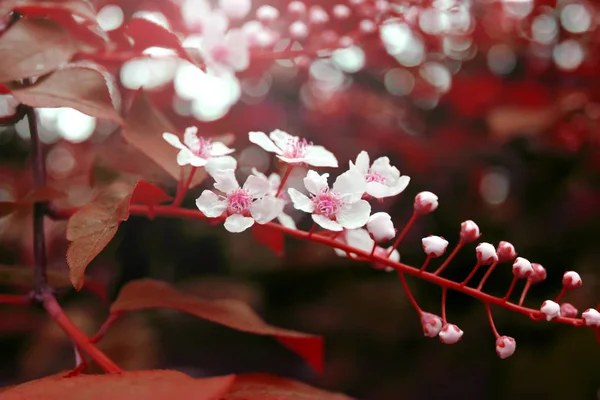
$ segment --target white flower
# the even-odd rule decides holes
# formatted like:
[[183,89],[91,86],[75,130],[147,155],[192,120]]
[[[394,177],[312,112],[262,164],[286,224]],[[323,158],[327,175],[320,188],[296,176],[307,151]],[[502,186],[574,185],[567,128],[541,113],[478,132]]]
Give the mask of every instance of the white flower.
[[383,212],[379,212],[370,216],[367,225],[367,230],[372,236],[376,242],[382,242],[390,240],[395,237],[396,233],[391,217],[388,213]]
[[426,254],[430,257],[435,257],[433,258],[439,257],[444,254],[446,250],[449,243],[448,241],[441,237],[431,235],[422,239],[422,246]]
[[351,170],[354,169],[361,173],[366,183],[366,193],[375,198],[383,198],[397,195],[405,190],[410,181],[410,177],[406,176],[401,176],[397,168],[390,165],[390,161],[388,157],[383,157],[377,158],[369,168],[369,157],[367,151],[361,151],[356,159],[356,164],[349,162]]
[[457,325],[451,324],[444,324],[444,325],[439,333],[439,337],[442,342],[446,344],[454,344],[460,340],[463,336],[463,332]]
[[[370,254],[375,243],[366,229],[361,228],[357,229],[345,230],[336,239],[336,240],[362,251]],[[389,256],[388,255],[392,249],[391,246],[386,249],[379,246],[376,246],[374,254],[381,257],[386,257],[395,262],[400,262],[400,254],[395,248]],[[376,269],[383,270],[389,272],[394,269],[382,263],[373,260],[372,267]],[[336,254],[341,257],[346,257],[347,255],[346,251],[337,248],[333,248]],[[350,257],[356,257],[357,255],[353,253],[350,253]]]
[[540,310],[545,316],[548,321],[561,316],[560,312],[560,308],[559,304],[555,302],[550,300],[545,300],[547,301],[544,301],[540,309]]
[[531,263],[526,259],[521,257],[517,257],[513,264],[512,270],[514,276],[520,279],[526,278],[530,276],[534,271]]
[[269,137],[263,132],[254,131],[249,133],[249,140],[269,152],[275,153],[279,159],[290,165],[305,164],[316,167],[338,167],[338,162],[333,154],[322,146],[318,146],[308,142],[304,139],[291,135],[281,130],[277,129],[269,133]]
[[564,273],[562,281],[563,286],[565,289],[572,290],[578,288],[582,286],[582,280],[580,276],[577,272],[573,271],[568,271]]
[[197,127],[189,127],[185,130],[183,144],[177,136],[171,133],[163,133],[163,139],[176,148],[180,150],[177,156],[177,162],[179,166],[191,165],[195,167],[205,167],[206,171],[213,176],[214,171],[225,169],[235,169],[237,165],[236,161],[232,156],[227,156],[236,150],[228,148],[223,142],[213,142],[209,139],[197,136]]
[[597,310],[592,308],[588,308],[585,312],[582,313],[582,318],[586,326],[600,328],[600,312]]
[[438,336],[442,328],[443,323],[442,319],[438,316],[434,314],[426,312],[421,313],[421,321],[423,332],[426,337],[433,337]]
[[226,215],[224,226],[227,230],[234,233],[241,232],[252,226],[255,221],[260,224],[266,224],[278,216],[282,211],[285,204],[284,200],[268,195],[270,188],[268,180],[252,175],[248,177],[243,187],[240,187],[235,177],[234,170],[229,169],[216,171],[213,176],[215,180],[214,187],[225,194],[220,196],[209,190],[204,190],[196,202],[198,209],[209,218],[214,218]]
[[330,191],[327,180],[329,174],[321,175],[310,169],[304,179],[305,188],[311,193],[311,198],[292,188],[288,189],[288,193],[296,209],[312,214],[313,221],[326,229],[333,231],[340,231],[344,229],[354,229],[362,227],[367,223],[371,209],[370,203],[361,199],[365,187],[365,183],[357,172],[351,170],[339,175]]
[[476,251],[478,262],[482,265],[488,265],[498,261],[498,258],[495,247],[489,243],[484,242],[477,244]]
[[[268,194],[276,197],[281,182],[281,178],[279,174],[273,173],[267,177],[266,175],[260,172],[256,168],[252,168],[252,174],[262,179],[268,180],[270,188]],[[297,229],[296,225],[292,217],[282,211],[277,217],[277,219],[281,225],[293,229]],[[281,191],[278,197],[282,199],[288,204],[287,194],[283,191]]]
[[513,355],[516,349],[516,342],[514,338],[506,336],[502,336],[497,338],[496,343],[496,351],[498,355],[501,359],[505,359]]
[[209,70],[215,73],[215,75],[224,75],[233,73],[235,71],[243,71],[248,68],[250,60],[248,40],[245,33],[240,29],[232,29],[226,32],[223,31],[219,25],[209,24],[204,28],[200,48],[200,52]]

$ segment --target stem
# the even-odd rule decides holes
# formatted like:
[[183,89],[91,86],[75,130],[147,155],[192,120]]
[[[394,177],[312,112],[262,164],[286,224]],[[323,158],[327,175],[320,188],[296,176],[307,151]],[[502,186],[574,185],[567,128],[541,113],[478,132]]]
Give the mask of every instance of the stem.
[[494,262],[483,277],[478,286],[476,290],[481,291],[482,288],[486,281],[493,271],[498,263],[499,262]]
[[567,291],[567,289],[563,287],[561,291],[557,296],[555,300],[556,303],[560,303],[559,302],[565,294]]
[[318,225],[315,223],[314,222],[309,232],[308,233],[308,238],[310,239],[316,230]]
[[481,265],[478,260],[475,266],[471,272],[467,277],[461,284],[463,286],[465,286],[470,280],[478,270]]
[[504,296],[503,300],[506,301],[509,299],[515,286],[518,279],[516,276],[515,276],[512,281],[506,295]]
[[413,213],[411,217],[400,233],[397,239],[392,246],[389,252],[388,253],[388,257],[390,257],[393,252],[399,245],[404,238],[406,234],[411,227],[419,216],[416,212],[413,211]]
[[20,305],[25,306],[31,304],[32,297],[25,295],[19,295],[3,294],[5,295],[0,294],[0,304],[11,305]]
[[284,187],[284,186],[288,179],[294,167],[293,165],[288,165],[287,169],[283,177],[276,193],[275,197],[278,198],[280,194]]
[[407,283],[404,273],[398,270],[398,274],[405,291],[411,303],[416,310],[419,315],[422,315],[422,310],[419,306],[410,289]]
[[461,239],[452,252],[446,259],[442,265],[434,272],[434,275],[438,275],[446,268],[462,247],[465,243]]
[[372,258],[374,254],[377,247],[377,243],[375,242],[374,242],[371,250],[370,257],[371,258]]
[[104,323],[103,324],[99,329],[98,331],[90,340],[91,343],[96,343],[98,342],[104,337],[108,330],[114,323],[119,317],[122,313],[111,313]]
[[518,305],[521,306],[523,303],[528,292],[528,291],[532,284],[532,280],[530,278],[527,280],[521,295],[520,298]]
[[445,325],[447,323],[446,314],[446,310],[447,292],[447,288],[443,286],[442,291],[441,306],[442,320]]
[[431,256],[427,256],[427,257],[423,264],[419,270],[419,272],[424,272],[432,258]]
[[197,169],[197,167],[192,167],[189,175],[184,184],[183,180],[184,176],[183,170],[184,171],[183,167],[181,167],[181,177],[180,181],[178,185],[178,190],[175,198],[172,204],[175,208],[180,206],[190,186]]
[[492,330],[496,338],[499,338],[500,336],[495,326],[492,315],[491,310],[490,304],[488,303],[486,303],[486,309],[489,322]]

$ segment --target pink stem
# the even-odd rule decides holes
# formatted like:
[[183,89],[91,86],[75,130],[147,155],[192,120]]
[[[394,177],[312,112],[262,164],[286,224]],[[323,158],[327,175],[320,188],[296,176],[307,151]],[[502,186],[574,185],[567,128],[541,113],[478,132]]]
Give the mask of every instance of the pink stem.
[[423,264],[419,270],[419,272],[424,272],[432,258],[431,256],[427,256],[427,257]]
[[503,300],[506,301],[509,299],[515,286],[518,279],[516,276],[515,276],[512,281],[506,295],[504,296]]
[[461,284],[463,286],[465,286],[475,274],[478,270],[481,264],[478,261],[475,266],[471,272],[467,277]]
[[189,175],[184,184],[183,180],[184,176],[183,170],[185,170],[181,166],[181,179],[178,186],[178,190],[175,198],[172,204],[172,206],[176,207],[180,206],[190,186],[197,169],[196,167],[192,167]]
[[452,252],[446,259],[442,265],[434,272],[434,275],[438,275],[445,269],[460,250],[464,244],[464,243],[461,239]]
[[276,193],[276,196],[274,197],[279,197],[279,196],[285,185],[294,167],[293,165],[288,165],[287,169],[283,177]]
[[422,310],[419,306],[410,289],[407,283],[404,273],[398,270],[398,274],[405,291],[409,299],[409,300],[419,315],[422,315]]
[[530,277],[528,280],[527,280],[521,295],[519,301],[518,305],[521,306],[523,303],[530,287],[531,287],[532,283],[532,281]]
[[490,267],[486,273],[483,277],[478,286],[476,290],[481,291],[481,290],[487,279],[488,279],[492,272],[495,268],[498,263],[499,262],[494,262]]
[[441,305],[442,319],[443,323],[445,324],[447,323],[446,314],[446,310],[447,292],[447,288],[443,286],[442,291]]
[[489,303],[486,303],[486,309],[489,322],[492,330],[496,338],[499,338],[500,336],[495,326],[492,315],[491,310]]
[[556,304],[557,302],[558,304],[567,291],[567,289],[563,287],[559,294],[557,296],[555,300]]
[[411,227],[419,216],[416,212],[413,212],[412,216],[411,217],[400,233],[398,237],[392,246],[388,254],[388,258],[393,252],[399,245],[404,238],[406,234]]

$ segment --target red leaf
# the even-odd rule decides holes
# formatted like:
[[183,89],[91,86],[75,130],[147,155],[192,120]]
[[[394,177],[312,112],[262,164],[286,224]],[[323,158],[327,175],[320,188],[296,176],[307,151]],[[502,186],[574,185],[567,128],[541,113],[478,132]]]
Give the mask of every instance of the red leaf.
[[91,21],[96,21],[96,13],[92,4],[85,0],[3,0],[0,6],[0,16],[4,15],[11,11],[17,11],[24,15],[30,15],[31,12],[39,16],[39,13],[44,11],[49,12],[56,10],[66,11],[84,18]]
[[144,279],[131,282],[123,287],[118,297],[111,307],[111,314],[117,314],[128,311],[133,311],[151,308],[167,308],[176,309],[196,316],[240,331],[263,335],[274,336],[284,345],[299,355],[318,372],[321,373],[323,368],[323,342],[321,337],[271,326],[266,323],[250,308],[244,303],[237,300],[228,299],[216,300],[209,300],[198,298],[192,295],[182,293],[166,283],[149,279]]
[[155,206],[167,201],[172,200],[172,197],[167,195],[164,191],[155,185],[141,180],[138,181],[133,190],[130,200],[130,204],[142,204],[146,205],[150,207]]
[[[143,90],[136,93],[132,106],[127,113],[123,135],[126,140],[145,154],[172,176],[175,180],[180,180],[180,168],[176,161],[178,150],[167,143],[162,137],[163,132],[170,132],[175,133],[175,129],[171,123],[154,107]],[[198,185],[205,179],[207,175],[203,169],[197,171],[190,187],[194,187]]]
[[20,19],[0,36],[0,78],[0,82],[8,82],[31,77],[43,75],[52,71],[69,61],[78,49],[67,31],[58,24],[49,20],[35,19]]
[[134,40],[133,48],[140,50],[144,50],[150,47],[158,47],[169,48],[185,54],[182,48],[181,42],[177,35],[160,25],[145,18],[133,18],[127,22],[125,33]]
[[339,393],[335,393],[312,387],[304,383],[267,374],[246,374],[236,376],[235,380],[230,390],[222,400],[327,400],[352,400],[347,396]]
[[13,387],[2,393],[2,400],[63,400],[67,399],[88,400],[180,400],[219,400],[231,385],[235,377],[233,375],[209,378],[195,379],[176,371],[158,370],[156,371],[135,371],[109,375],[82,375],[66,378],[58,376],[52,376],[29,382]]
[[69,65],[56,71],[50,75],[41,79],[33,85],[11,89],[13,96],[23,103],[32,107],[70,107],[78,110],[83,113],[94,117],[108,119],[123,125],[123,121],[119,113],[120,103],[120,95],[113,77],[100,66],[87,62],[77,62]]
[[278,256],[282,256],[284,252],[284,234],[280,231],[274,230],[259,224],[254,224],[251,229],[253,235],[255,239],[259,244],[264,245],[270,249]]
[[130,196],[132,191],[131,186],[123,183],[115,183],[98,194],[95,200],[78,210],[69,220],[67,226],[66,237],[71,242],[67,251],[67,260],[70,270],[70,278],[74,287],[79,290],[83,287],[85,270],[88,265],[107,245],[117,232],[120,222],[127,220],[129,214],[128,209]]

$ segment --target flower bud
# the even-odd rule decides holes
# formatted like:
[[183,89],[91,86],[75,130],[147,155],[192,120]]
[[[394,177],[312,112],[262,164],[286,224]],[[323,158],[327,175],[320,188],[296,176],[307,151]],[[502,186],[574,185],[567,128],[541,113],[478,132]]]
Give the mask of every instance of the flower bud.
[[424,311],[421,315],[421,321],[423,332],[426,337],[433,337],[437,336],[440,332],[443,324],[442,320],[439,316]]
[[422,245],[425,253],[429,256],[434,258],[439,257],[444,254],[446,250],[448,245],[448,241],[441,237],[431,235],[422,239]]
[[547,301],[544,301],[540,309],[540,310],[545,316],[548,321],[561,316],[560,311],[560,307],[556,302],[549,300],[545,300]]
[[572,304],[568,303],[562,303],[560,306],[560,315],[564,317],[573,318],[577,317],[578,311]]
[[547,274],[545,269],[541,264],[537,263],[532,263],[531,266],[532,266],[533,272],[530,277],[532,283],[537,283],[542,281],[546,279]]
[[489,265],[493,263],[498,261],[498,256],[494,247],[494,246],[489,243],[483,242],[477,245],[476,249],[477,259],[480,265]]
[[531,263],[526,259],[521,257],[517,257],[513,264],[512,270],[514,276],[520,279],[529,277],[533,273],[533,269]]
[[502,336],[497,338],[496,343],[496,351],[498,355],[501,359],[505,359],[513,355],[516,349],[516,342],[514,338],[506,336]]
[[592,308],[588,308],[585,312],[582,313],[582,318],[586,326],[600,328],[600,312],[597,310]]
[[457,326],[453,324],[445,324],[442,328],[439,334],[440,339],[443,343],[448,344],[453,344],[457,342],[461,339],[463,335],[463,331]]
[[478,239],[481,235],[481,233],[478,226],[475,222],[471,220],[466,220],[461,225],[461,230],[460,234],[461,240],[465,243],[470,243]]
[[572,290],[578,288],[582,286],[582,280],[580,276],[577,272],[573,271],[566,271],[563,276],[562,283],[563,287],[568,290]]
[[382,242],[387,241],[391,239],[396,235],[396,231],[394,227],[393,223],[389,214],[384,212],[379,212],[370,216],[370,217],[367,223],[367,229],[368,231],[376,242]]
[[414,209],[416,213],[420,215],[424,215],[432,212],[436,210],[438,206],[438,197],[431,192],[427,191],[423,191],[418,194],[415,198],[414,205]]
[[497,249],[498,260],[500,263],[507,262],[514,260],[517,256],[514,246],[510,243],[505,241],[501,241],[498,246]]
[[[388,258],[389,253],[392,249],[392,245],[386,249],[379,246],[377,246],[375,250],[374,255],[387,258],[395,262],[400,262],[400,255],[399,250],[395,249]],[[395,269],[387,265],[377,261],[372,261],[371,265],[374,269],[383,270],[387,272],[391,272]]]

